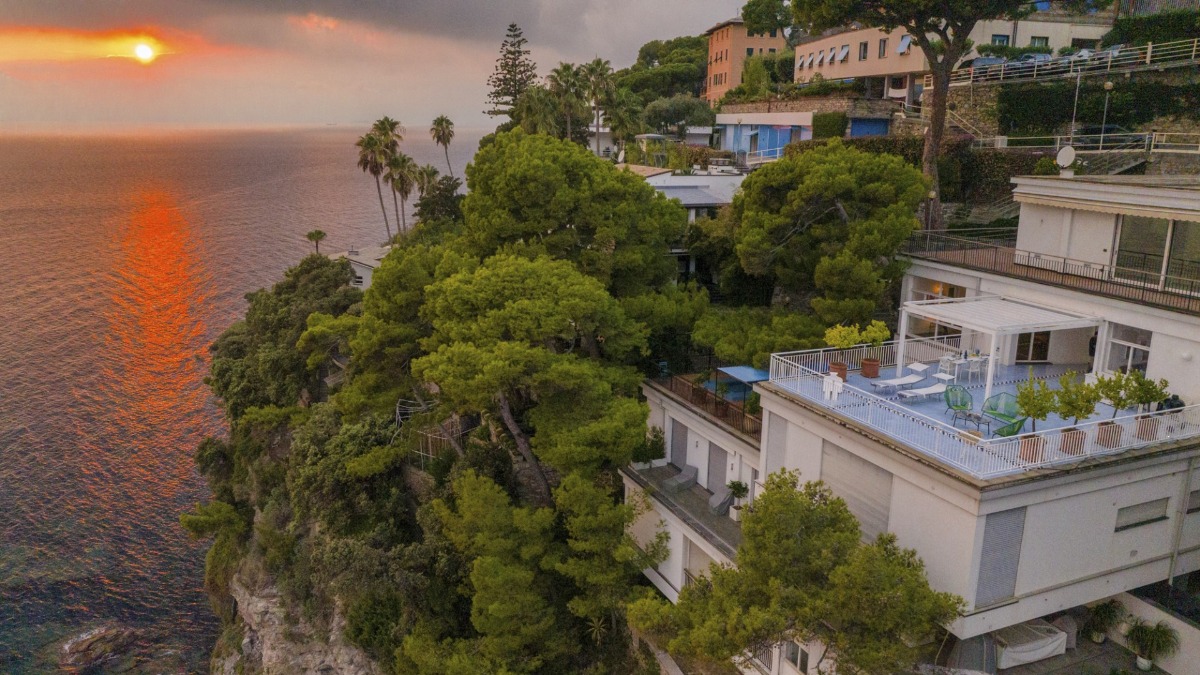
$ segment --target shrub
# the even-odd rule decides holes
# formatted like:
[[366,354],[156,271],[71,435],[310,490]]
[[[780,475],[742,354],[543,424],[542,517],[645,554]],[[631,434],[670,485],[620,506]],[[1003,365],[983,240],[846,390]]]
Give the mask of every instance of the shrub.
[[1060,169],[1055,159],[1050,157],[1042,157],[1035,162],[1033,169],[1032,174],[1036,176],[1056,176],[1060,174]]
[[813,116],[813,140],[833,138],[843,138],[850,120],[844,112],[830,112],[828,113],[818,113]]
[[1102,45],[1107,46],[1118,44],[1135,45],[1143,45],[1149,43],[1159,43],[1190,39],[1200,38],[1200,10],[1181,10],[1164,12],[1147,16],[1130,16],[1121,18],[1114,22],[1113,29],[1102,38]]
[[[1010,84],[1002,86],[997,96],[997,116],[1000,133],[1016,136],[1052,135],[1070,125],[1075,105],[1075,83],[1071,82]],[[1143,78],[1118,81],[1109,99],[1107,122],[1128,128],[1147,123],[1161,117],[1176,116],[1200,121],[1200,83],[1175,84]],[[1080,88],[1078,110],[1075,116],[1077,123],[1093,123],[1103,120],[1106,94],[1100,77],[1084,82]],[[1028,105],[1031,100],[1037,100],[1037,105]]]
[[977,53],[981,56],[996,56],[1011,59],[1030,53],[1050,54],[1054,51],[1049,46],[1030,46],[1020,47],[1008,45],[1002,45],[982,44],[976,46]]

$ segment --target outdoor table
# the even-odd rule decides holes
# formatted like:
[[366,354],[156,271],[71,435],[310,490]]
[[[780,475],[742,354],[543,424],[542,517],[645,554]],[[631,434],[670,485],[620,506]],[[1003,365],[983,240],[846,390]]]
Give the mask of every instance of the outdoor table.
[[977,430],[981,431],[985,424],[990,435],[990,425],[991,419],[978,412],[967,410],[965,411],[955,411],[952,421],[952,425],[960,419],[964,420],[969,423],[974,424]]

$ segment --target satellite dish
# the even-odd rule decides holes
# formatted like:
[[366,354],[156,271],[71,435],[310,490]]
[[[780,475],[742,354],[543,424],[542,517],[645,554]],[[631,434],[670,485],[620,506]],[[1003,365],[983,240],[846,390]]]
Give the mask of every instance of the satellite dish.
[[1068,145],[1060,149],[1056,157],[1056,162],[1059,167],[1065,169],[1073,165],[1076,159],[1076,152],[1074,148]]

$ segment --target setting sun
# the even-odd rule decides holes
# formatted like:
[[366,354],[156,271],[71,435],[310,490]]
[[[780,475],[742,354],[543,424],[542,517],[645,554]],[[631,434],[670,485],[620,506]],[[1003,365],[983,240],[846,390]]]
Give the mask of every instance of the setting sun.
[[138,60],[144,63],[148,63],[155,58],[155,52],[152,47],[144,43],[140,43],[135,46],[134,53]]

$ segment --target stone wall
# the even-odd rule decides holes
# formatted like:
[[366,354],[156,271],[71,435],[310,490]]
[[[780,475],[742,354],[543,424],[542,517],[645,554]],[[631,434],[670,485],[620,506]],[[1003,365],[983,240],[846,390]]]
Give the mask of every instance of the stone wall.
[[1145,167],[1145,175],[1200,175],[1200,154],[1176,153],[1153,153]]
[[990,86],[951,87],[948,98],[948,110],[952,112],[949,122],[953,126],[955,116],[959,117],[985,137],[999,135],[997,112],[997,100],[999,88]]
[[887,117],[896,109],[897,104],[891,101],[876,99],[866,99],[853,95],[808,96],[790,100],[774,100],[724,104],[719,111],[722,114],[782,112],[810,112],[817,113],[840,112],[852,113],[858,117]]

